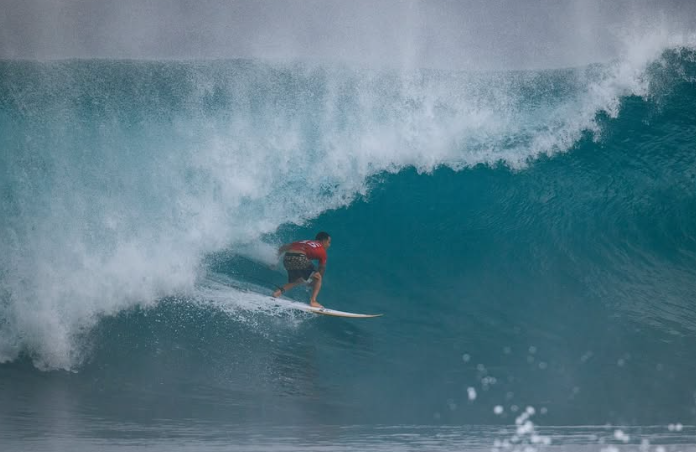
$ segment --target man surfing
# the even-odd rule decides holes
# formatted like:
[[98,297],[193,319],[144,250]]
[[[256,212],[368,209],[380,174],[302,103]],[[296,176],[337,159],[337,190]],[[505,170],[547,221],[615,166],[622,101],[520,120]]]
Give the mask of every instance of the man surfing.
[[[313,288],[310,300],[310,305],[314,307],[324,307],[317,302],[316,298],[321,288],[322,280],[326,267],[327,251],[331,244],[331,238],[329,234],[325,232],[320,232],[316,235],[315,240],[305,240],[282,245],[278,251],[279,255],[285,253],[283,260],[283,264],[288,273],[288,283],[278,289],[273,293],[273,297],[277,297],[296,286],[303,283],[310,284]],[[319,264],[318,269],[315,269],[314,265],[310,260],[318,260]]]

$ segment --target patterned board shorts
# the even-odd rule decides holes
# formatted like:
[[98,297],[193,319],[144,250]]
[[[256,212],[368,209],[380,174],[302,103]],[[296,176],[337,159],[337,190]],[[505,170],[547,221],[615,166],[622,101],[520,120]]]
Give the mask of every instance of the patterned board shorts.
[[288,282],[294,282],[301,278],[306,281],[310,278],[311,274],[315,271],[315,267],[309,260],[305,254],[297,253],[286,253],[283,260],[283,264],[288,273]]

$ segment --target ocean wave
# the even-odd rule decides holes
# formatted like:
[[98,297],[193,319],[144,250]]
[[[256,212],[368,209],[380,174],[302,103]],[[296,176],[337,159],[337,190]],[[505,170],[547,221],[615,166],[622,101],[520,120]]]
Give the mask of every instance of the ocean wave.
[[598,117],[618,118],[623,100],[637,95],[651,102],[677,83],[693,83],[693,37],[656,34],[636,38],[621,60],[579,68],[541,71],[481,73],[422,71],[407,73],[301,63],[277,64],[248,60],[208,62],[75,61],[41,63],[4,61],[0,65],[0,164],[2,168],[0,218],[0,362],[12,361],[24,353],[41,369],[72,369],[82,361],[86,347],[81,339],[101,318],[134,306],[147,305],[175,293],[189,294],[205,271],[203,260],[207,254],[253,242],[284,224],[302,224],[326,212],[349,204],[369,192],[378,175],[413,168],[425,174],[444,166],[459,170],[483,164],[523,170],[540,157],[566,152],[587,135],[599,141],[605,132]]

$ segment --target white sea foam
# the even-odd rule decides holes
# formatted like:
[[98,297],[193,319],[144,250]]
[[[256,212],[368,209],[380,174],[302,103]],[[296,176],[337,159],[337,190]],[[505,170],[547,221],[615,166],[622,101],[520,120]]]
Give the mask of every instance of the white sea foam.
[[[0,363],[27,353],[41,369],[70,369],[80,362],[86,347],[81,338],[102,317],[176,293],[191,294],[202,273],[201,262],[207,253],[229,248],[270,264],[274,258],[272,245],[259,244],[259,238],[286,223],[301,223],[331,209],[349,204],[356,196],[369,192],[370,177],[411,167],[426,173],[445,165],[457,170],[480,164],[505,164],[521,170],[539,155],[568,151],[586,130],[600,132],[594,117],[601,111],[616,117],[623,96],[650,94],[649,65],[659,59],[663,49],[696,43],[692,36],[675,35],[660,27],[627,37],[624,58],[600,66],[563,72],[474,74],[398,73],[298,65],[237,67],[172,63],[173,74],[185,74],[173,84],[179,100],[170,104],[158,88],[159,79],[124,63],[120,70],[138,72],[138,89],[126,100],[99,82],[100,75],[79,80],[68,63],[43,66],[47,81],[38,88],[15,89],[15,100],[27,122],[8,125],[2,163],[10,169],[7,183],[15,206],[3,210],[0,266]],[[555,96],[546,92],[550,81],[564,85],[566,92]],[[80,99],[89,99],[92,110],[80,110]],[[215,109],[216,98],[228,99]]]

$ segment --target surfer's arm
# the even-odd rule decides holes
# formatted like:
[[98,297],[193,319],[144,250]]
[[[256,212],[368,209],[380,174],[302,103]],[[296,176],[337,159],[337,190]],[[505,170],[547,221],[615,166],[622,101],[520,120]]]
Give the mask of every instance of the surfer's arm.
[[325,272],[327,260],[326,251],[322,249],[322,252],[317,259],[318,261],[318,270],[319,274],[323,277]]
[[291,244],[283,244],[278,250],[278,255],[279,255],[289,250]]

